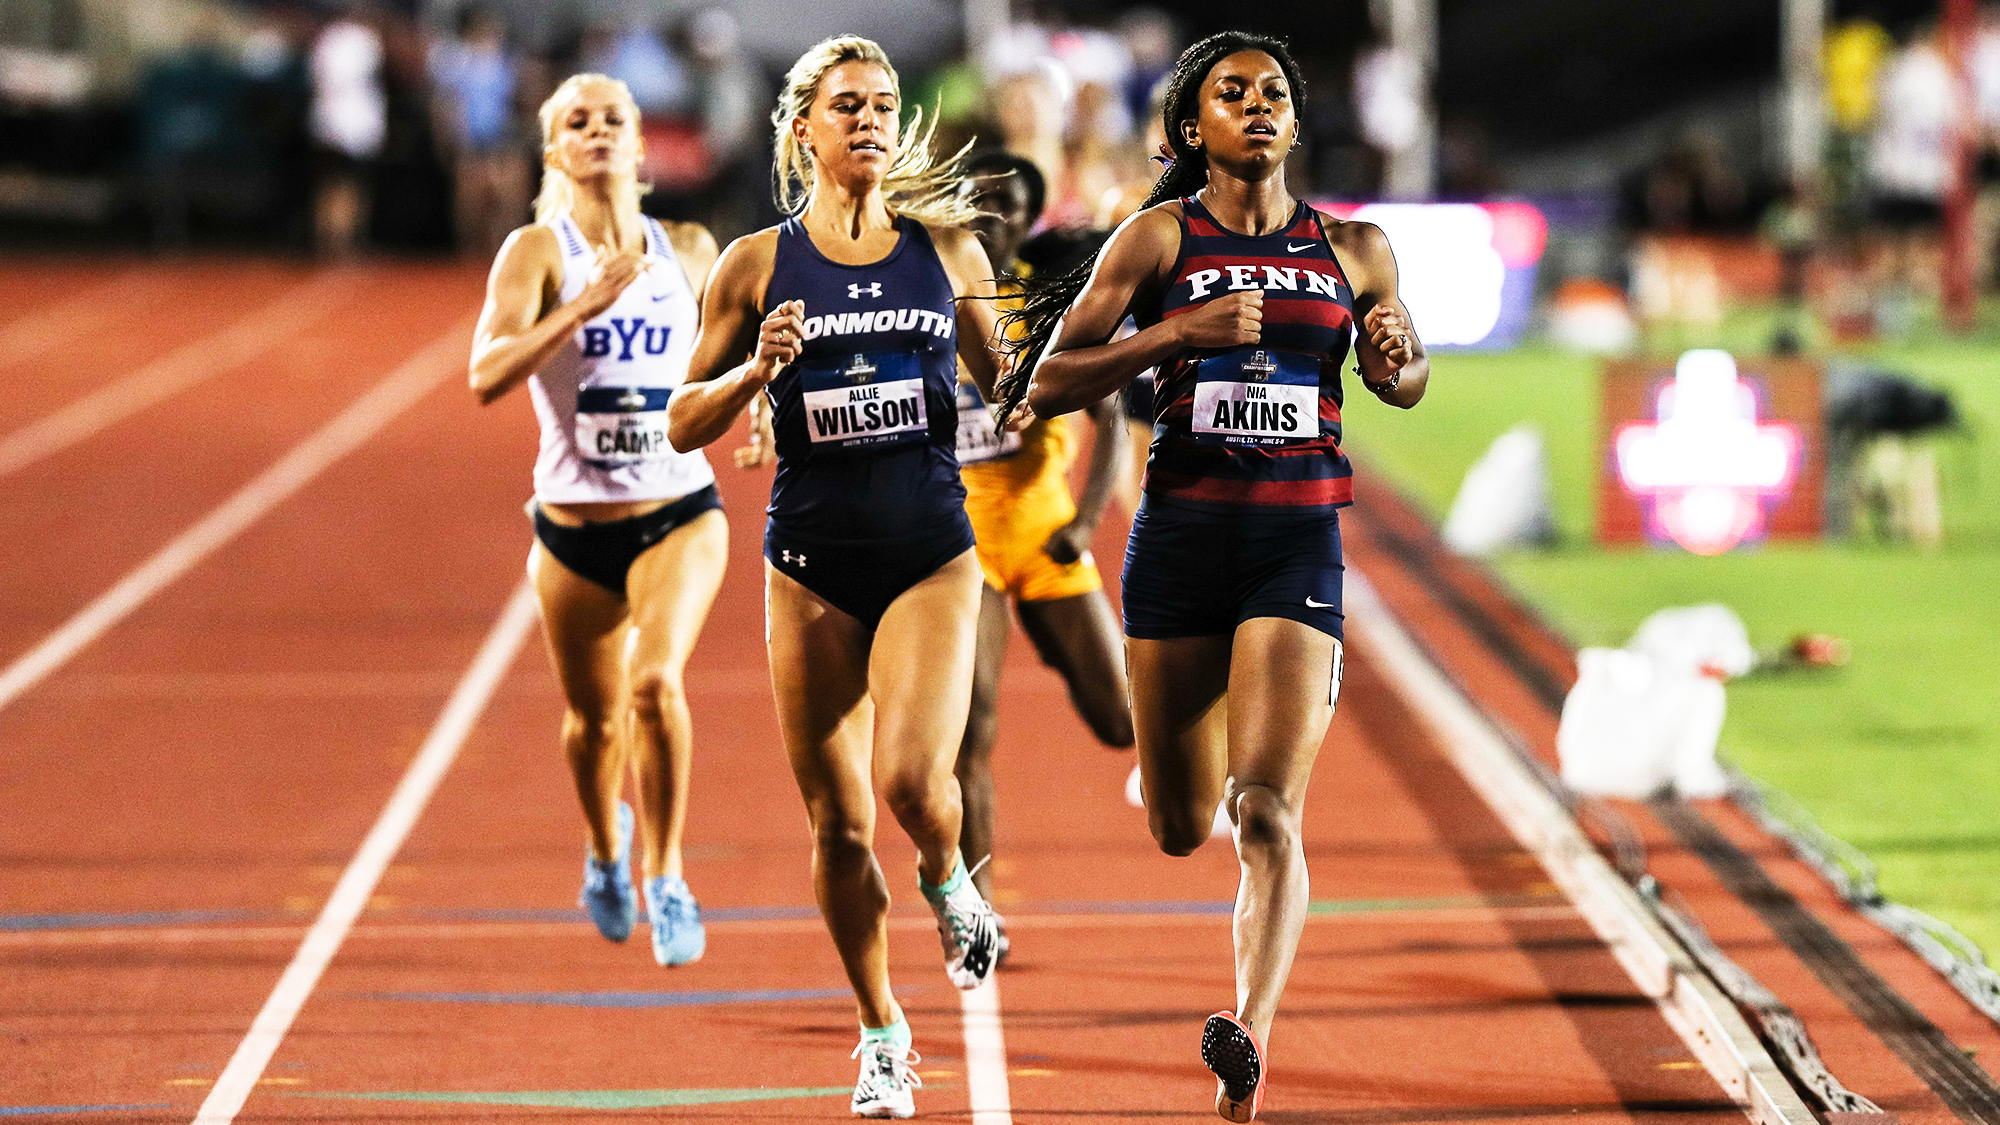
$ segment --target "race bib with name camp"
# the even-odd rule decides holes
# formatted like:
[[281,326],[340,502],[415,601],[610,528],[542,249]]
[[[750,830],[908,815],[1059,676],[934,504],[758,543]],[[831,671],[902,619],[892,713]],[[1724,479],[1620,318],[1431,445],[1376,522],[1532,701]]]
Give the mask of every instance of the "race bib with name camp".
[[928,441],[929,424],[926,399],[919,354],[913,351],[883,351],[843,355],[801,366],[801,388],[808,435],[816,448],[880,450]]
[[578,390],[574,435],[580,458],[600,468],[669,459],[674,453],[667,440],[667,407],[672,388],[591,386]]
[[1204,359],[1198,362],[1192,418],[1192,433],[1199,441],[1240,446],[1277,446],[1318,438],[1320,431],[1318,408],[1321,359],[1313,354],[1244,348]]
[[1016,453],[1023,447],[1020,431],[1000,431],[988,406],[976,385],[962,379],[957,386],[957,458],[962,465],[1004,458]]

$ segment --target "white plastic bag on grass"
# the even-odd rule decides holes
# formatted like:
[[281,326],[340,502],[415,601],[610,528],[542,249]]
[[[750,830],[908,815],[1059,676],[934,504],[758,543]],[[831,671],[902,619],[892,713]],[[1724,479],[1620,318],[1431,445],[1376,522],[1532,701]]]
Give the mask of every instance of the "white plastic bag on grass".
[[1543,545],[1554,540],[1554,524],[1546,455],[1541,436],[1534,426],[1522,424],[1501,435],[1468,471],[1440,533],[1451,550],[1462,555],[1487,555],[1503,548]]
[[1714,757],[1726,710],[1725,679],[1748,671],[1755,657],[1740,619],[1723,605],[1706,605],[1660,611],[1648,619],[1625,649],[1586,648],[1579,655],[1579,679],[1565,700],[1557,741],[1563,780],[1578,792],[1591,795],[1642,798],[1669,785],[1683,797],[1709,797],[1724,794],[1728,784]]

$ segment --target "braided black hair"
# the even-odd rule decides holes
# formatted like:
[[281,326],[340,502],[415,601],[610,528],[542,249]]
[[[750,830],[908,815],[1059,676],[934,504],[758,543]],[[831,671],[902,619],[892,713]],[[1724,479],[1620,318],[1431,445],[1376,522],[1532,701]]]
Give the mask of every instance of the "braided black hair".
[[[1278,63],[1288,85],[1295,112],[1303,118],[1305,89],[1300,71],[1282,39],[1231,30],[1208,36],[1183,51],[1167,80],[1161,107],[1162,122],[1172,157],[1139,209],[1196,193],[1208,180],[1206,152],[1188,145],[1181,124],[1195,116],[1203,81],[1216,64],[1233,53],[1249,50],[1263,51]],[[1102,250],[1093,252],[1081,265],[1061,275],[1027,278],[1019,307],[1002,314],[1000,336],[1016,362],[996,387],[1002,424],[1024,401],[1033,371],[1052,339],[1057,324],[1086,285]]]

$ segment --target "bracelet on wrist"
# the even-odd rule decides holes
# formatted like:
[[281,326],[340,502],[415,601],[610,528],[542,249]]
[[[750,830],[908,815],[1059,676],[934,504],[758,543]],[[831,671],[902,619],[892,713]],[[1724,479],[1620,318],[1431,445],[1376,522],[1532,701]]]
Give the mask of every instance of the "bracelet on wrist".
[[1358,365],[1353,370],[1365,389],[1379,396],[1396,390],[1400,383],[1401,369],[1399,368],[1391,373],[1388,379],[1380,383],[1375,383],[1368,380]]

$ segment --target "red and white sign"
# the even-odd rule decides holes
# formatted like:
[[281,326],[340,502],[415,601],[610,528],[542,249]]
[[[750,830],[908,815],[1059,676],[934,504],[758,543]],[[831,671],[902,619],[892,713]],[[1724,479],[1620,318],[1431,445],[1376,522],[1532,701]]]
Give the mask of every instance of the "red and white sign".
[[[1669,377],[1655,365],[1622,364],[1605,373],[1606,481],[1600,492],[1600,537],[1609,542],[1643,539],[1674,544],[1697,554],[1715,556],[1773,533],[1815,535],[1819,529],[1818,376],[1807,364],[1781,364],[1788,417],[1773,417],[1770,375],[1745,377],[1728,352],[1703,349],[1682,354]],[[1642,411],[1630,411],[1633,390],[1641,391]]]

